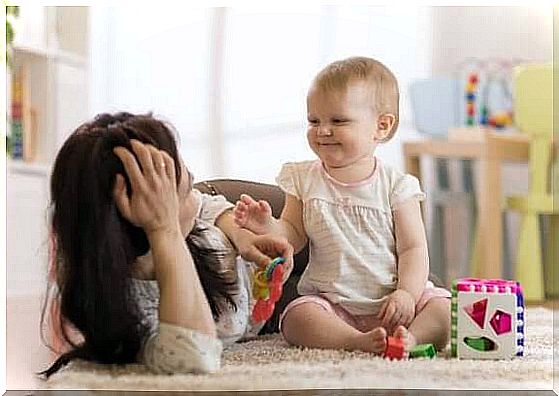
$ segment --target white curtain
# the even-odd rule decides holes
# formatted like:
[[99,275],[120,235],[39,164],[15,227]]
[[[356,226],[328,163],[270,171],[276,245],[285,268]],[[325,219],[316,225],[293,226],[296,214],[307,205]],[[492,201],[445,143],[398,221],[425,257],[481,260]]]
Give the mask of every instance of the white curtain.
[[305,139],[306,111],[306,92],[313,75],[331,61],[354,55],[363,55],[378,58],[395,72],[401,87],[401,125],[397,137],[379,150],[379,155],[397,166],[402,166],[400,140],[414,134],[405,90],[412,79],[428,76],[430,70],[431,36],[430,9],[411,7],[401,8],[366,6],[301,6],[295,8],[278,7],[190,8],[144,8],[140,6],[113,8],[92,7],[91,34],[92,41],[91,104],[94,112],[125,110],[135,112],[151,111],[173,123],[179,133],[182,155],[198,180],[219,177],[240,178],[272,183],[283,162],[314,158]]

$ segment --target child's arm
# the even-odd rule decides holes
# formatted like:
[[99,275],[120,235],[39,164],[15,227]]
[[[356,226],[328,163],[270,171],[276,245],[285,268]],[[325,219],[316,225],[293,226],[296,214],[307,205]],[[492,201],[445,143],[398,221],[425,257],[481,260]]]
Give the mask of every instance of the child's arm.
[[428,278],[429,268],[428,250],[419,201],[411,199],[397,206],[394,213],[396,240],[396,248],[398,260],[398,288],[406,291],[412,295],[416,303],[420,299],[425,287]]
[[286,194],[285,204],[280,219],[273,218],[270,206],[266,201],[256,201],[251,197],[247,195],[241,196],[241,200],[237,202],[234,212],[235,222],[238,226],[252,231],[258,234],[266,234],[268,233],[285,237],[293,247],[296,253],[303,249],[307,242],[307,236],[305,232],[302,219],[303,213],[303,206],[301,201],[292,195]]

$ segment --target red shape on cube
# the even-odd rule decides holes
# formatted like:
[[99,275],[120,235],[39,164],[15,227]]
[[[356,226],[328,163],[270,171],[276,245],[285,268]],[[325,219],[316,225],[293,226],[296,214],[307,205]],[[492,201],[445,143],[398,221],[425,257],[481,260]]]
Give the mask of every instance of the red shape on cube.
[[387,339],[387,346],[384,355],[385,358],[394,359],[404,359],[406,355],[404,346],[403,341],[399,338],[389,336]]
[[511,315],[507,313],[500,310],[497,310],[492,317],[490,324],[493,329],[497,335],[499,335],[510,332],[512,327],[512,322]]
[[468,306],[465,306],[464,309],[474,322],[483,330],[484,326],[488,298],[485,298],[474,303]]

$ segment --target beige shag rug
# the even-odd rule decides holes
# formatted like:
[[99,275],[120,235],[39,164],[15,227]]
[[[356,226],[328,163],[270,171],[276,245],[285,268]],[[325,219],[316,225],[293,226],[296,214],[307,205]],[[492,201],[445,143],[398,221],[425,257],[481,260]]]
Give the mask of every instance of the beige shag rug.
[[142,365],[114,366],[104,366],[83,362],[75,362],[46,382],[47,388],[54,389],[152,390],[249,390],[335,388],[385,388],[508,389],[552,389],[553,361],[553,311],[542,308],[528,308],[526,312],[526,352],[524,357],[508,361],[457,360],[448,357],[448,349],[433,360],[418,359],[401,361],[391,361],[365,353],[325,350],[291,348],[279,335],[262,336],[256,340],[237,344],[224,352],[223,367],[219,373],[211,375],[153,375]]

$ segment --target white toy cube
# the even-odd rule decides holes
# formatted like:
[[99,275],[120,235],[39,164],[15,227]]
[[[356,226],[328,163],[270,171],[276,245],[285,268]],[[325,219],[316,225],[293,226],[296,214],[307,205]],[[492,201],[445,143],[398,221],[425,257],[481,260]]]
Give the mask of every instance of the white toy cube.
[[488,280],[472,278],[465,278],[454,281],[452,289],[451,332],[451,353],[453,357],[475,359],[508,359],[518,356],[523,356],[524,348],[524,304],[521,286],[518,282],[498,279]]

